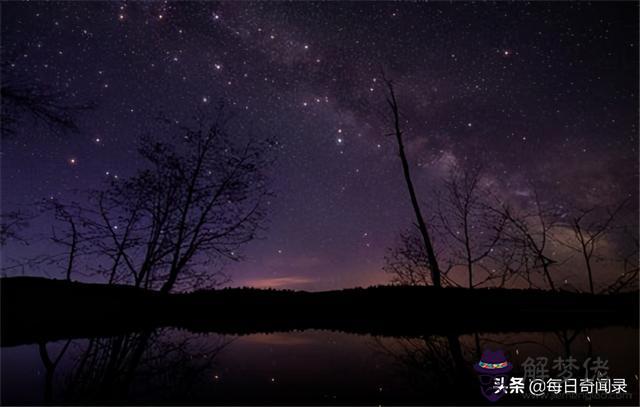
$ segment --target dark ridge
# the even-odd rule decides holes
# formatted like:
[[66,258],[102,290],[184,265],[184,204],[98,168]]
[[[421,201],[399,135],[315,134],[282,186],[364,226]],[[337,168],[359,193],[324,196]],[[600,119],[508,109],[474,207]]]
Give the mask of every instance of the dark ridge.
[[352,333],[394,336],[417,336],[482,332],[544,331],[559,329],[594,327],[613,325],[638,326],[638,292],[609,295],[597,295],[568,292],[554,292],[538,290],[444,288],[405,286],[380,286],[320,292],[242,288],[229,288],[163,296],[159,293],[127,286],[82,283],[26,277],[1,278],[2,322],[1,339],[3,347],[68,338],[111,336],[127,332],[164,327],[184,328],[191,331],[236,334],[312,329],[337,330]]

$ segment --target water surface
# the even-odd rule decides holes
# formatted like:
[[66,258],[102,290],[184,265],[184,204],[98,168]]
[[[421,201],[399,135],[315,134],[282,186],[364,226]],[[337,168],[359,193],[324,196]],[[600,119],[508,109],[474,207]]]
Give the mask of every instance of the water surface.
[[[553,368],[554,359],[573,357],[579,367],[574,372],[577,377],[588,373],[598,358],[607,362],[609,377],[625,377],[632,393],[625,399],[594,400],[606,404],[619,403],[638,404],[638,330],[634,328],[611,327],[603,329],[524,333],[454,335],[413,338],[381,337],[329,331],[312,330],[236,336],[192,332],[167,328],[106,338],[77,339],[2,348],[2,404],[87,403],[319,404],[486,404],[480,393],[478,380],[472,368],[483,348],[503,349],[515,367],[513,374],[522,374],[526,359],[547,360],[547,369],[552,378],[556,372]],[[523,400],[508,396],[513,404]]]

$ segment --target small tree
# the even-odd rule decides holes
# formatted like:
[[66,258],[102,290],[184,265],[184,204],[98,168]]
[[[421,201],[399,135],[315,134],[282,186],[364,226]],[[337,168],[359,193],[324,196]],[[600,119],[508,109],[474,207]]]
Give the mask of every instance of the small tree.
[[617,278],[601,291],[603,293],[617,293],[626,290],[638,290],[638,276],[640,269],[639,264],[640,246],[639,242],[637,225],[634,227],[624,226],[621,231],[621,238],[632,244],[627,248],[622,248],[617,259],[619,263],[622,263],[622,271]]
[[[438,204],[437,228],[441,233],[441,241],[448,246],[448,251],[451,267],[462,266],[466,269],[468,288],[473,288],[499,277],[499,273],[484,264],[492,259],[492,254],[500,242],[507,218],[494,210],[489,199],[491,192],[481,185],[483,173],[481,166],[477,165],[468,168],[457,165],[451,169],[444,183],[444,193],[439,195]],[[480,279],[481,270],[485,276]]]
[[420,236],[412,230],[399,234],[397,245],[389,249],[385,258],[385,264],[382,269],[392,276],[392,283],[404,285],[429,285],[431,280],[431,273],[423,242]]
[[573,240],[564,239],[560,243],[576,252],[580,253],[584,262],[587,273],[590,293],[595,294],[595,290],[593,276],[593,260],[601,258],[596,251],[597,247],[601,240],[605,238],[612,227],[615,218],[622,209],[626,202],[623,202],[613,209],[592,207],[587,209],[577,209],[569,221],[569,225],[573,233]]
[[263,223],[268,193],[265,171],[270,162],[268,151],[272,145],[267,142],[256,142],[252,140],[242,144],[232,139],[226,128],[229,117],[221,110],[213,120],[199,120],[196,128],[184,127],[178,128],[177,142],[166,142],[146,137],[141,140],[139,151],[142,168],[129,178],[112,179],[107,189],[91,192],[89,207],[70,206],[57,209],[56,213],[68,222],[75,234],[82,236],[82,242],[58,238],[77,253],[77,244],[82,244],[82,254],[92,253],[97,273],[104,274],[109,283],[126,283],[139,287],[159,289],[163,293],[168,293],[179,283],[189,282],[196,286],[220,282],[216,278],[220,264],[228,259],[237,260],[241,258],[237,252],[242,245],[253,239]]
[[79,237],[78,227],[76,224],[76,220],[72,213],[63,205],[56,201],[52,201],[44,204],[52,207],[56,221],[62,222],[68,227],[62,234],[56,231],[55,227],[52,228],[52,236],[51,240],[55,243],[63,246],[67,248],[68,252],[66,263],[65,277],[67,281],[71,281],[71,277],[79,250]]
[[522,248],[523,263],[522,268],[531,287],[532,283],[530,277],[531,272],[541,271],[544,279],[552,291],[556,289],[551,273],[551,267],[559,263],[548,253],[550,249],[551,233],[557,222],[558,216],[554,208],[546,208],[540,200],[536,190],[534,190],[534,208],[530,211],[525,210],[520,213],[515,212],[509,205],[503,205],[498,211],[506,220],[505,236],[513,243],[514,248]]

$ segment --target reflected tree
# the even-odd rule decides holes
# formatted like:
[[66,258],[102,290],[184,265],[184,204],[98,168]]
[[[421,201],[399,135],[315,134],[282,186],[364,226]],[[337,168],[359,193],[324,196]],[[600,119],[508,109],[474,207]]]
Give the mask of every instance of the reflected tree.
[[67,355],[70,368],[55,382],[53,378],[53,373],[57,364],[67,348],[67,344],[53,364],[46,354],[46,346],[41,345],[41,358],[47,370],[47,386],[46,391],[48,403],[119,403],[145,399],[151,396],[153,401],[161,401],[178,400],[203,381],[208,379],[207,371],[211,369],[217,356],[232,341],[220,336],[186,336],[177,331],[162,330],[158,331],[144,331],[106,338],[95,338],[74,343],[75,349]]
[[400,375],[406,383],[409,383],[412,389],[424,394],[425,400],[421,401],[435,402],[448,400],[447,395],[453,393],[457,395],[457,399],[470,401],[479,400],[479,396],[475,375],[470,369],[464,355],[466,351],[456,334],[445,336],[427,336],[420,338],[397,338],[393,339],[375,338],[376,347],[384,354],[388,356],[394,361]]

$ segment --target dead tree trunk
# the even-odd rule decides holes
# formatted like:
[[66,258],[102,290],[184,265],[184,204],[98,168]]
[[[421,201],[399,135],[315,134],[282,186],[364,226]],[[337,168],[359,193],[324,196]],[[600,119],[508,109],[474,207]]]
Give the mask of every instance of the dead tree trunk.
[[441,274],[427,227],[422,214],[411,178],[409,164],[405,153],[400,124],[399,110],[392,82],[386,79],[389,94],[387,100],[392,111],[394,124],[394,130],[398,146],[399,155],[402,163],[403,171],[413,208],[415,213],[417,225],[422,237],[424,243],[432,279],[433,286],[438,288],[441,287]]
[[66,280],[71,282],[71,275],[73,268],[74,259],[76,255],[77,245],[77,229],[73,218],[69,217],[69,222],[71,229],[71,235],[72,233],[71,239],[69,255],[67,268],[66,273]]

